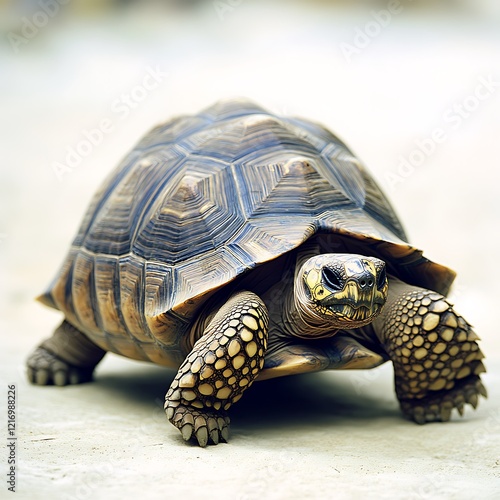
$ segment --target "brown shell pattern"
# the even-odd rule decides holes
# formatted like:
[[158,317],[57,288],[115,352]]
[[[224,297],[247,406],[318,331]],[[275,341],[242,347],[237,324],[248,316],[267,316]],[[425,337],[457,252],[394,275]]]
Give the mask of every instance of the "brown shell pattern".
[[62,311],[68,320],[103,348],[130,357],[175,366],[185,357],[181,345],[197,309],[208,296],[240,275],[297,247],[316,233],[348,236],[355,244],[356,252],[383,258],[394,273],[411,283],[446,293],[454,277],[453,271],[424,259],[421,251],[409,245],[397,216],[381,190],[346,145],[322,126],[302,119],[276,116],[248,101],[230,100],[218,103],[195,116],[179,117],[157,127],[147,134],[112,173],[94,197],[62,268],[41,301]]

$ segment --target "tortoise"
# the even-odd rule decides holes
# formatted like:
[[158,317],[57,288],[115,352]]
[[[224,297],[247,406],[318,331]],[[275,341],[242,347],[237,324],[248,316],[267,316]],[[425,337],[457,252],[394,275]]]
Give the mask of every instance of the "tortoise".
[[465,402],[476,408],[480,395],[487,396],[479,375],[485,371],[476,335],[467,321],[456,312],[446,296],[455,277],[453,270],[424,258],[422,251],[409,244],[404,228],[382,190],[346,145],[323,126],[305,119],[277,116],[244,99],[223,100],[194,116],[177,117],[153,129],[139,143],[97,191],[59,273],[39,301],[64,313],[64,322],[30,355],[27,374],[32,383],[63,385],[90,381],[95,367],[108,351],[178,369],[164,400],[167,419],[181,431],[183,438],[203,446],[229,440],[229,409],[255,381],[322,370],[369,369],[391,360],[394,366],[395,388],[403,415],[419,423],[449,420],[454,408],[462,415]]

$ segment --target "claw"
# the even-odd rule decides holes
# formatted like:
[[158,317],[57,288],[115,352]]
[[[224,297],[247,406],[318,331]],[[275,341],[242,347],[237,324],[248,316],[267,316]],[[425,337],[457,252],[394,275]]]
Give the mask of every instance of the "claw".
[[27,372],[28,378],[32,383],[39,385],[47,385],[52,383],[57,386],[64,386],[70,384],[77,384],[91,380],[92,376],[93,367],[80,367],[72,365],[59,358],[42,347],[38,347],[28,360],[28,368]]
[[53,378],[54,385],[59,386],[65,386],[67,382],[66,372],[62,371],[58,371],[54,373]]
[[426,423],[425,415],[421,414],[414,414],[413,419],[414,417],[414,420],[417,424],[422,425]]
[[206,447],[208,442],[208,431],[206,427],[200,427],[196,432],[196,438],[200,447]]
[[478,398],[477,394],[474,393],[470,395],[468,399],[468,403],[475,409],[477,408],[478,404]]
[[229,419],[227,416],[225,419],[221,417],[218,417],[217,422],[220,429],[221,429],[227,425],[229,425]]
[[212,441],[214,444],[218,444],[219,442],[219,432],[217,429],[210,431],[210,437]]
[[416,406],[410,411],[409,415],[416,423],[421,424],[421,425],[426,423],[424,408],[420,406]]
[[35,380],[37,385],[47,385],[49,377],[48,371],[44,369],[39,369],[35,374]]
[[188,441],[191,437],[193,429],[192,425],[188,424],[185,424],[182,428],[181,430],[182,436],[185,441]]
[[229,431],[228,427],[223,427],[220,432],[222,440],[226,442],[230,441],[229,440]]
[[80,375],[75,371],[71,371],[69,375],[69,383],[75,385],[79,383],[80,381]]
[[216,419],[214,418],[209,418],[207,424],[208,426],[208,430],[210,438],[214,444],[218,444],[219,442],[219,430]]
[[428,422],[440,421],[444,422],[450,420],[455,407],[460,416],[464,415],[465,406],[469,404],[476,410],[481,396],[486,397],[486,390],[477,375],[462,379],[454,381],[455,385],[449,390],[445,391],[431,392],[423,398],[414,400],[406,399],[400,399],[402,412],[408,417],[414,420],[416,423],[421,424]]
[[194,426],[196,434],[197,433],[199,429],[206,426],[207,424],[207,418],[204,418],[206,417],[202,415],[198,415],[194,421]]
[[217,444],[223,439],[228,439],[229,435],[227,427],[229,419],[230,418],[209,412],[202,412],[201,410],[183,405],[176,401],[170,401],[167,395],[166,415],[170,422],[179,429],[185,441],[196,439],[198,446],[205,447],[210,443]]
[[474,373],[475,375],[479,375],[486,372],[486,369],[483,363],[480,361],[476,366],[474,369]]
[[470,341],[476,341],[481,340],[479,336],[471,329],[468,333],[467,336],[467,340]]
[[446,422],[450,420],[452,409],[447,407],[442,407],[440,413],[441,421]]
[[487,398],[487,391],[483,384],[480,382],[479,382],[476,387],[479,392],[483,397]]

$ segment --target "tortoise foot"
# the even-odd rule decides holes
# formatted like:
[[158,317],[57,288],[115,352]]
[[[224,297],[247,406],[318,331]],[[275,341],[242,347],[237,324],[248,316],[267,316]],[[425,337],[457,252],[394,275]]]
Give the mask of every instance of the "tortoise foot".
[[234,294],[218,311],[204,330],[202,335],[182,364],[165,397],[165,408],[168,418],[181,432],[186,441],[194,436],[202,447],[206,446],[209,440],[216,445],[221,440],[227,441],[229,420],[225,412],[242,397],[245,391],[253,384],[264,364],[264,355],[267,344],[267,326],[268,320],[267,309],[259,297],[250,292],[241,291]]
[[459,414],[463,416],[464,410],[464,404],[470,404],[474,409],[477,407],[480,396],[487,397],[487,392],[480,379],[479,376],[470,376],[466,378],[455,382],[455,386],[449,390],[443,390],[430,393],[425,397],[417,399],[400,399],[401,409],[405,416],[419,424],[424,424],[430,422],[444,422],[449,421],[454,408],[456,408]]
[[29,381],[34,384],[39,385],[50,385],[63,386],[71,384],[77,384],[92,381],[93,368],[85,367],[76,367],[64,361],[49,351],[42,347],[38,347],[27,360],[27,372]]
[[435,292],[418,288],[396,281],[392,289],[395,294],[384,322],[383,335],[387,351],[394,365],[396,391],[404,414],[420,424],[436,421],[448,421],[454,408],[462,415],[465,404],[469,404],[475,408],[481,395],[485,396],[486,392],[479,376],[486,371],[482,361],[484,357],[478,345],[478,337],[469,323],[455,311],[451,303],[443,296]]
[[174,403],[167,400],[165,407],[167,417],[171,423],[181,431],[183,439],[187,441],[191,439],[196,440],[199,446],[206,447],[208,443],[217,444],[222,441],[227,442],[229,438],[229,426],[230,420],[225,412],[205,411],[181,404],[173,407]]

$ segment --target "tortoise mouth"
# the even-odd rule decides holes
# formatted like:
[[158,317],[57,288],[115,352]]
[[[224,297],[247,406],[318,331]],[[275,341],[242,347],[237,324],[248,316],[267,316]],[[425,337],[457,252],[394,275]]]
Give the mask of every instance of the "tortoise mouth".
[[338,307],[338,308],[342,308],[348,306],[356,310],[364,308],[369,311],[380,308],[385,304],[385,300],[381,297],[366,298],[359,300],[344,298],[344,300],[339,300],[334,297],[330,297],[320,302],[320,305],[329,309],[333,310]]
[[354,304],[345,302],[347,303],[338,303],[327,306],[327,309],[341,321],[361,321],[370,320],[379,314],[383,305],[376,302],[368,306],[361,304]]

